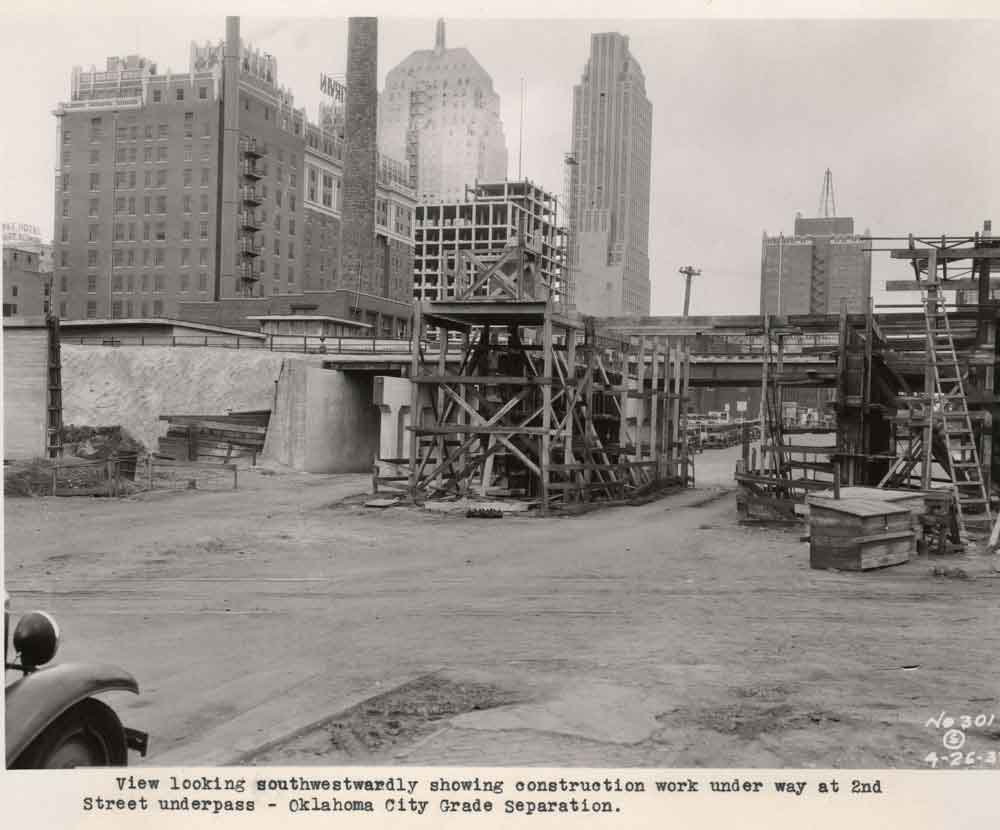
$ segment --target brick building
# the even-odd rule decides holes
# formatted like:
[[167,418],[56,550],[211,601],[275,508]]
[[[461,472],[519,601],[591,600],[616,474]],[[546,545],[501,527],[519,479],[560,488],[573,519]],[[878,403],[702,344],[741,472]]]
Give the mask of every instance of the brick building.
[[51,258],[36,246],[5,242],[2,249],[3,277],[3,318],[12,318],[39,317],[49,313],[53,274],[51,270]]
[[[238,18],[227,18],[225,40],[212,44],[191,44],[189,72],[162,75],[153,61],[137,55],[108,59],[104,71],[73,69],[70,100],[55,109],[59,148],[55,187],[55,299],[66,318],[174,317],[184,305],[229,299],[293,295],[357,286],[357,275],[338,271],[345,139],[342,126],[322,115],[312,124],[287,89],[279,85],[277,61],[240,40]],[[413,194],[404,165],[379,158],[374,234],[380,238],[370,273],[361,276],[370,293],[408,300],[411,294]]]
[[842,300],[846,299],[850,313],[864,313],[871,291],[871,241],[868,235],[855,235],[853,217],[807,218],[796,216],[793,237],[763,235],[761,269],[761,314],[837,313],[840,309]]

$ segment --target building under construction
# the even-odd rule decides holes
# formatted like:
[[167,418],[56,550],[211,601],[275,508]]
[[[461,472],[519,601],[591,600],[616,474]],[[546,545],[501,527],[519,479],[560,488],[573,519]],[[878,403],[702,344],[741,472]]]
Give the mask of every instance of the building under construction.
[[[474,277],[450,299],[418,302],[415,307],[410,410],[414,414],[405,480],[412,499],[468,496],[523,499],[537,504],[542,513],[574,502],[632,498],[691,481],[686,428],[687,355],[682,349],[632,348],[628,342],[598,334],[593,320],[565,311],[557,304],[557,292],[543,271],[544,256],[523,243],[496,252],[486,261],[475,259]],[[437,366],[430,357],[425,333],[431,328],[448,331],[462,339],[444,337],[437,339]],[[447,352],[458,345],[457,367]]]

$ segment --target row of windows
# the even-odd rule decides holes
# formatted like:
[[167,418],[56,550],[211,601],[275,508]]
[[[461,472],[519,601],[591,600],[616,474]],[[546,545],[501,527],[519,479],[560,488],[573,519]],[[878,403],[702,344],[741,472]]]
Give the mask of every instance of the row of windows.
[[[113,274],[111,287],[112,292],[123,293],[150,293],[167,293],[167,277],[164,273],[120,274]],[[178,283],[180,291],[189,291],[192,284],[192,276],[189,272],[179,274]],[[87,278],[87,292],[91,294],[98,293],[98,276],[90,273]],[[197,290],[202,291],[208,290],[208,272],[200,272],[197,276]]]
[[[137,308],[140,317],[147,317],[149,306],[146,301],[133,305],[133,301],[113,301],[111,318],[119,319],[132,317]],[[164,308],[162,300],[153,300],[152,305],[152,317],[159,317],[163,315]],[[87,305],[87,318],[96,318],[96,301],[89,301]]]
[[[169,150],[167,146],[160,145],[156,147],[149,146],[143,147],[143,163],[167,163],[169,159]],[[138,164],[138,147],[118,147],[115,154],[115,165]],[[99,165],[101,161],[101,149],[94,148],[89,151],[88,161],[89,165]],[[72,152],[68,149],[63,149],[61,157],[62,167],[70,167],[72,163]],[[203,145],[200,157],[202,161],[211,161],[213,154],[211,145]],[[189,145],[184,147],[183,158],[185,162],[193,162],[194,152],[193,147]],[[207,133],[204,137],[209,138]]]

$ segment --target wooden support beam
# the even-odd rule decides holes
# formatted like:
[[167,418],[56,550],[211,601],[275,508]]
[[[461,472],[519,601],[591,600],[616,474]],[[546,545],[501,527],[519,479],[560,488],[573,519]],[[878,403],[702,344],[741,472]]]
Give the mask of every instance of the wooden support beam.
[[[939,281],[938,288],[944,291],[977,291],[979,287],[979,280],[974,278],[954,278]],[[886,280],[885,285],[887,291],[919,291],[926,287],[927,280]],[[1000,276],[990,277],[989,284],[991,289],[1000,288]]]
[[963,248],[937,248],[933,249],[919,248],[894,249],[890,252],[890,256],[895,259],[920,260],[926,260],[932,252],[938,261],[966,259],[1000,259],[1000,247],[965,247]]

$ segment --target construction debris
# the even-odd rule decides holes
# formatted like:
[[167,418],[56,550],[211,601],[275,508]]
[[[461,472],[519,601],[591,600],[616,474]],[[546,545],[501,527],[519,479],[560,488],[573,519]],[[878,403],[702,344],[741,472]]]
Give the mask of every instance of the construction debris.
[[225,415],[161,415],[159,420],[168,422],[167,434],[159,439],[158,456],[174,460],[224,464],[231,464],[242,460],[254,465],[263,448],[271,411],[254,411],[250,412],[236,412]]

